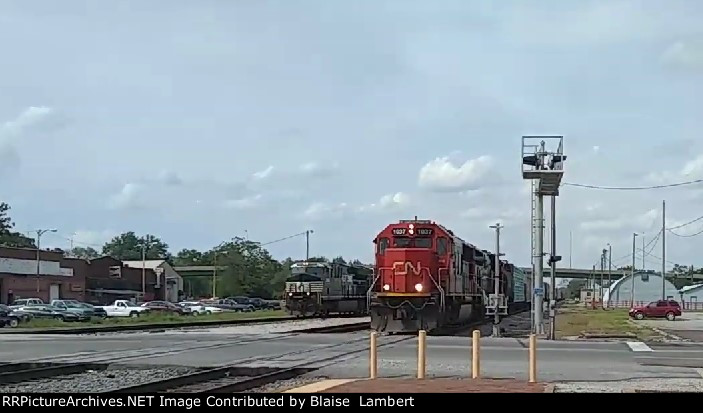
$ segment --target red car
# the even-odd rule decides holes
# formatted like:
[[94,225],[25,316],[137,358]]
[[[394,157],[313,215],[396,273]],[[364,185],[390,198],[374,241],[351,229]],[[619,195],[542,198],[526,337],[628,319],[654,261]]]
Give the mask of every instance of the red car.
[[646,306],[631,308],[629,312],[629,316],[638,320],[641,320],[645,318],[665,318],[671,321],[674,321],[676,317],[682,315],[681,309],[679,303],[673,300],[660,300],[655,302],[650,303]]

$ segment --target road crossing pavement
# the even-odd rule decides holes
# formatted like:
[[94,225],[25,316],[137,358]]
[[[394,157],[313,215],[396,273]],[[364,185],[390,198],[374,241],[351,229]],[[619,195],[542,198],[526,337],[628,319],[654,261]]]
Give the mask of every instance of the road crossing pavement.
[[[0,362],[49,360],[53,359],[70,360],[74,357],[83,361],[106,359],[128,365],[141,366],[170,365],[209,367],[237,362],[243,366],[249,365],[248,359],[257,358],[255,365],[260,365],[261,356],[291,354],[285,357],[276,357],[275,367],[294,365],[343,353],[346,348],[364,349],[366,333],[332,334],[207,334],[195,334],[191,332],[181,334],[177,332],[73,336],[69,335],[0,335]],[[683,378],[700,379],[703,368],[703,343],[661,343],[590,341],[553,341],[539,340],[537,346],[538,379],[548,381],[610,381],[649,378]],[[526,378],[528,369],[528,340],[520,338],[498,338],[486,337],[481,339],[481,372],[483,377],[506,378]],[[466,377],[470,375],[471,357],[471,339],[467,337],[427,337],[427,377]],[[379,336],[379,345],[388,344],[378,350],[379,370],[380,377],[415,377],[417,365],[417,340],[414,336],[398,342],[398,336]],[[360,351],[352,355],[339,358],[335,364],[309,374],[334,378],[358,378],[368,376],[368,351]],[[122,353],[126,358],[118,361]]]

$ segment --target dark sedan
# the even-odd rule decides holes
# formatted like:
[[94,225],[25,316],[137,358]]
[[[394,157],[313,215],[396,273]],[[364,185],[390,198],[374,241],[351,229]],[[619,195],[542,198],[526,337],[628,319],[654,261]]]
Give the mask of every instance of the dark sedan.
[[188,309],[181,307],[169,302],[163,301],[153,301],[142,304],[142,307],[148,308],[150,312],[155,312],[176,314],[181,315],[189,314],[190,312]]
[[64,310],[55,306],[47,305],[33,305],[31,306],[20,307],[19,311],[30,313],[35,318],[52,319],[64,321],[86,321],[90,320],[90,316],[85,314],[81,314]]
[[12,327],[17,327],[20,322],[20,318],[14,314],[13,310],[4,304],[0,304],[0,328],[7,326]]

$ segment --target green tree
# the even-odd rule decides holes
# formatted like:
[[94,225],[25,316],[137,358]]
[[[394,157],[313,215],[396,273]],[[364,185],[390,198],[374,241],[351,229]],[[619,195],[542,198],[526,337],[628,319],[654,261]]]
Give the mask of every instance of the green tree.
[[103,246],[102,251],[103,255],[108,255],[121,260],[142,260],[142,246],[146,247],[145,253],[146,259],[165,259],[170,261],[172,257],[168,251],[168,245],[157,237],[149,234],[139,237],[134,232],[130,231],[121,234],[113,238]]
[[88,260],[98,258],[100,255],[98,251],[91,247],[75,247],[67,252],[69,256],[71,256]]
[[198,266],[213,265],[214,252],[212,250],[204,253],[194,249],[183,249],[178,252],[174,258],[174,265],[179,266]]
[[36,248],[35,240],[20,233],[13,230],[15,226],[9,215],[9,212],[11,208],[6,202],[0,202],[0,245],[9,247],[28,248]]

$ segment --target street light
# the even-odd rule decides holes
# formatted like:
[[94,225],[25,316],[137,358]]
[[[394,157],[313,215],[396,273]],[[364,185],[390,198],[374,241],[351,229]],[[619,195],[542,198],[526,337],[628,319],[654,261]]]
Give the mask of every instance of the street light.
[[39,292],[40,290],[40,266],[41,236],[48,232],[56,233],[58,229],[40,229],[36,230],[37,238],[37,243],[36,266],[36,291]]

